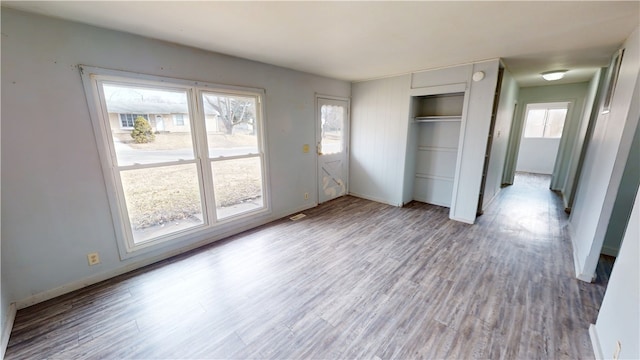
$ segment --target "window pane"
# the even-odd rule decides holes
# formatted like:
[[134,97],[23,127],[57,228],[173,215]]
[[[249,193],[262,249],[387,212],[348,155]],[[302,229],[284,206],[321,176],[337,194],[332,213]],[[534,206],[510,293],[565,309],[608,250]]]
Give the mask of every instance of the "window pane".
[[179,113],[188,114],[187,92],[108,84],[103,86],[107,109],[117,160],[119,166],[138,164],[147,164],[194,159],[191,131],[189,126],[173,127],[172,113]]
[[173,115],[174,119],[174,125],[177,126],[184,126],[185,123],[184,114],[175,114]]
[[135,243],[139,243],[156,237],[169,234],[203,224],[203,216],[196,164],[186,164],[184,165],[167,166],[152,168],[129,170],[120,172],[126,203]]
[[204,93],[202,95],[205,112],[205,120],[210,158],[220,157],[253,154],[258,154],[256,98],[222,94]]
[[217,218],[220,219],[254,210],[263,208],[263,196],[261,162],[259,156],[250,158],[218,161],[212,162],[212,167]]
[[342,152],[343,146],[343,139],[344,135],[343,131],[345,110],[344,107],[340,106],[323,105],[321,108],[321,150],[322,154],[333,154]]
[[527,112],[525,128],[524,137],[542,137],[544,133],[544,124],[546,109],[529,109]]
[[548,114],[547,123],[545,129],[544,137],[551,138],[560,138],[562,134],[564,124],[567,112],[567,109],[549,109]]

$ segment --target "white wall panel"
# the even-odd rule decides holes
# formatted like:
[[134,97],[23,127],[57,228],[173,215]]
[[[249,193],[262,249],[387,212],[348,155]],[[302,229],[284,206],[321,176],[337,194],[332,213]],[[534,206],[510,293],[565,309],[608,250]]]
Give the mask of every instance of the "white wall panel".
[[493,103],[496,89],[499,66],[499,60],[493,60],[474,64],[471,73],[482,71],[486,74],[484,79],[478,82],[469,80],[469,95],[468,105],[461,130],[462,147],[458,162],[460,170],[454,183],[452,203],[450,217],[455,220],[470,223],[475,221],[484,164],[487,141],[490,126]]
[[449,149],[423,148],[419,148],[417,155],[416,168],[416,173],[450,178],[452,182],[455,174],[455,169],[457,153],[456,151],[449,151]]
[[601,351],[601,354],[596,354],[597,358],[611,359],[616,352],[616,344],[620,341],[619,359],[640,359],[640,305],[640,263],[637,258],[640,253],[640,192],[635,198],[632,214],[623,239],[620,254],[617,258],[608,284],[595,326],[590,328],[591,339]]
[[411,87],[414,88],[419,88],[436,86],[440,86],[459,83],[465,83],[469,81],[469,71],[472,65],[464,65],[460,66],[450,67],[417,72],[412,74]]
[[484,191],[483,202],[482,208],[485,209],[487,205],[491,202],[499,192],[501,188],[503,171],[507,152],[507,146],[513,120],[514,110],[516,105],[519,89],[518,85],[506,68],[503,73],[499,104],[494,131],[489,164],[487,174],[487,178]]
[[453,188],[453,181],[444,179],[421,177],[416,177],[415,180],[413,198],[419,201],[446,207],[450,207],[451,203],[451,195]]
[[565,204],[565,208],[570,208],[572,207],[582,163],[584,160],[584,153],[588,139],[588,132],[591,125],[591,120],[593,117],[594,121],[597,117],[598,107],[597,101],[601,95],[601,89],[605,86],[604,81],[600,81],[602,77],[601,75],[604,71],[600,68],[590,81],[585,99],[583,112],[579,124],[576,128],[576,138],[571,150],[566,177],[564,181],[564,186],[561,190],[563,195],[563,200]]
[[516,170],[517,171],[552,175],[560,142],[560,138],[525,138],[523,137],[521,141],[518,156]]
[[394,205],[401,205],[403,196],[404,171],[410,96],[409,95],[410,75],[395,77],[356,83],[352,84],[352,120],[350,166],[350,194]]

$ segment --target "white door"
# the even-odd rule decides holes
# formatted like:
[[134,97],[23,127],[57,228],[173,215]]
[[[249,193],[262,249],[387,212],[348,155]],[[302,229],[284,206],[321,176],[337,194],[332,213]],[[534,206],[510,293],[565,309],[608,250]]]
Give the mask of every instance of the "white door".
[[317,97],[317,143],[318,163],[319,191],[318,202],[322,203],[341,196],[346,195],[348,187],[348,178],[349,108],[349,101],[345,100]]
[[163,117],[160,115],[156,115],[156,131],[161,132],[159,131],[164,131],[164,126]]

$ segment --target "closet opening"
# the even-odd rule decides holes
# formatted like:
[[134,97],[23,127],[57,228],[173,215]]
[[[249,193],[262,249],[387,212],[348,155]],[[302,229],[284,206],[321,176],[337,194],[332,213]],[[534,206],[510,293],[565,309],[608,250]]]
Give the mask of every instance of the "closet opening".
[[446,207],[451,207],[454,183],[458,159],[461,125],[463,114],[465,92],[460,92],[412,97],[413,133],[415,146],[412,150],[415,155],[415,169],[413,185],[413,200]]

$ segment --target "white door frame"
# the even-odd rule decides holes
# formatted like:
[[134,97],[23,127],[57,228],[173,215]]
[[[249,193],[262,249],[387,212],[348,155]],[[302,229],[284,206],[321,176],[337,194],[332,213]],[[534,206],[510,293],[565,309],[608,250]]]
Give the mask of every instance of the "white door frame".
[[344,156],[345,172],[344,176],[345,186],[345,195],[349,194],[350,152],[350,127],[351,123],[350,119],[351,105],[351,99],[348,97],[342,97],[326,95],[316,93],[315,98],[315,122],[314,126],[315,130],[315,170],[317,204],[320,204],[320,189],[321,185],[319,181],[320,150],[319,147],[321,139],[321,132],[320,127],[321,121],[319,107],[320,100],[345,101],[347,106],[346,113],[346,123],[343,130],[345,143],[344,150],[345,151]]

